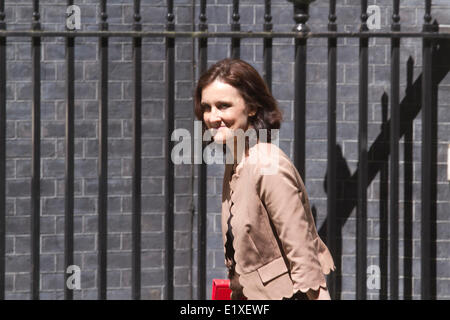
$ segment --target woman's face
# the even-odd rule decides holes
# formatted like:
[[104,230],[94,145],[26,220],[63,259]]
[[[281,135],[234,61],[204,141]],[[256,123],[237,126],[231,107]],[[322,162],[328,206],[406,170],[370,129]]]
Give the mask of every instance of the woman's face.
[[204,112],[203,115],[203,119],[208,129],[212,128],[217,129],[217,133],[213,136],[216,143],[224,143],[229,139],[233,137],[233,131],[239,129],[245,131],[249,128],[247,108],[244,100],[238,90],[232,86],[217,79],[202,90],[201,106]]

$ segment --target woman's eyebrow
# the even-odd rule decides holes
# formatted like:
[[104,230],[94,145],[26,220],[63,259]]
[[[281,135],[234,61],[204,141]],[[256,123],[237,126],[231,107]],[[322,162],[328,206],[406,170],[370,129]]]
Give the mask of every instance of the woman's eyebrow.
[[219,104],[231,104],[231,102],[229,101],[220,100],[216,102]]
[[[219,100],[215,101],[212,103],[216,105],[226,104],[230,105],[233,104],[229,101]],[[204,101],[203,101],[199,104],[204,105],[209,105],[209,103]]]

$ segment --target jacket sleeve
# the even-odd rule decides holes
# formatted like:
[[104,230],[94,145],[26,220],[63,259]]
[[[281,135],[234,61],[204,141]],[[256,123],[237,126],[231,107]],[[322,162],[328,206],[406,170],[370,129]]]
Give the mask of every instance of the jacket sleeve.
[[294,293],[299,290],[305,293],[310,289],[317,290],[320,286],[326,289],[326,283],[319,258],[319,253],[317,249],[317,242],[321,241],[318,237],[313,218],[309,206],[308,199],[303,184],[299,175],[295,168],[289,159],[283,156],[279,156],[277,160],[278,162],[278,170],[273,174],[264,174],[255,166],[256,187],[260,198],[264,205],[275,228],[287,258],[290,263],[290,270],[294,288]]

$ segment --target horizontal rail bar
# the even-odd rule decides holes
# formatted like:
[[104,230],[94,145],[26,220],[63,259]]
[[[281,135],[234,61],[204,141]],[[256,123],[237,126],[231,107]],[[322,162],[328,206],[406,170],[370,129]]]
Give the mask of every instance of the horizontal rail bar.
[[450,34],[450,25],[444,24],[440,24],[439,27],[439,32],[441,33]]
[[197,31],[193,32],[175,31],[81,31],[52,31],[12,30],[0,30],[0,37],[163,37],[174,38],[181,37],[204,38],[307,38],[386,38],[415,38],[450,39],[450,33],[430,32],[334,32],[319,32],[315,33],[311,32],[306,33],[294,32],[214,32],[205,32]]

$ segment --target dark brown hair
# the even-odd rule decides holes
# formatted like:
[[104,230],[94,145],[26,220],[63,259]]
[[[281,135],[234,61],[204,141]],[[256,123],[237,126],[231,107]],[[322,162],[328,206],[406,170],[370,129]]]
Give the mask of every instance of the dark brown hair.
[[254,128],[257,133],[259,129],[279,129],[282,121],[282,114],[275,100],[265,82],[254,67],[242,60],[228,58],[217,62],[212,66],[200,77],[195,90],[195,114],[198,120],[202,120],[204,131],[206,126],[203,120],[203,111],[201,106],[202,90],[217,79],[232,86],[238,90],[244,100],[248,110],[256,112],[254,116],[249,116],[248,121]]

